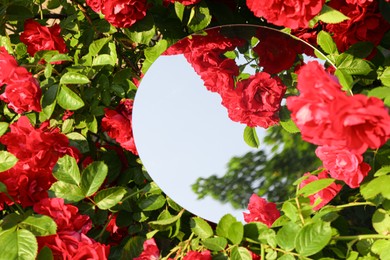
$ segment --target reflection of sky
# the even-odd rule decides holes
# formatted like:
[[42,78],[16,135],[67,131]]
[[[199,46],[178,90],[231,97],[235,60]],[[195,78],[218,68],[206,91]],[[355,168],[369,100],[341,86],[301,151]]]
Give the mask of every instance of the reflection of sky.
[[[193,70],[183,56],[161,56],[151,67],[143,80],[137,93],[133,115],[133,125],[136,144],[142,161],[151,176],[164,192],[184,208],[206,219],[216,222],[225,214],[230,213],[243,221],[242,210],[235,210],[228,204],[223,205],[209,197],[198,201],[196,195],[190,187],[198,177],[207,177],[213,174],[222,175],[226,172],[226,165],[233,156],[240,156],[254,149],[246,145],[242,137],[245,126],[231,121],[228,117],[226,109],[220,104],[221,100],[218,94],[207,91],[198,75]],[[262,130],[258,130],[259,138],[262,138]]]

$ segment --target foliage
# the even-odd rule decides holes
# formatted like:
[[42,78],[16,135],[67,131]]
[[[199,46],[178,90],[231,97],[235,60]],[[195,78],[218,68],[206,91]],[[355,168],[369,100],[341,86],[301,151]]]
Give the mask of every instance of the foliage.
[[[379,127],[390,123],[380,121],[388,112],[373,105],[365,115],[374,135],[384,137],[356,155],[360,166],[364,165],[367,175],[353,188],[343,179],[330,176],[313,182],[310,176],[320,176],[323,169],[318,170],[313,145],[298,140],[304,132],[293,111],[285,117],[280,113],[281,123],[270,130],[267,142],[281,149],[277,139],[288,139],[281,151],[268,161],[263,151],[232,159],[228,177],[217,183],[244,178],[245,187],[281,201],[277,205],[282,214],[270,227],[257,221],[244,224],[227,214],[215,225],[189,213],[164,194],[149,177],[135,149],[131,128],[131,111],[138,83],[156,58],[172,44],[193,32],[225,24],[246,24],[265,25],[282,30],[306,41],[318,48],[315,53],[335,67],[335,73],[344,91],[340,98],[356,101],[370,97],[377,97],[376,102],[390,106],[390,70],[389,66],[390,26],[389,3],[385,1],[310,1],[323,4],[317,13],[305,14],[311,4],[305,4],[296,17],[282,11],[294,12],[295,8],[282,8],[285,3],[271,1],[262,18],[251,0],[251,11],[244,0],[163,1],[159,0],[47,0],[0,0],[0,192],[0,259],[79,259],[83,258],[114,259],[147,259],[153,256],[163,258],[204,259],[268,259],[387,259],[390,246],[390,195],[388,187],[390,168],[389,127]],[[296,96],[296,71],[291,71],[283,79],[292,83],[285,95]],[[231,198],[229,194],[213,191],[214,195],[221,194],[221,199],[241,205],[248,197]],[[253,130],[247,129],[246,138],[253,147],[259,145]],[[276,26],[263,18],[276,10],[278,14]],[[37,21],[32,30],[20,39],[30,18]],[[288,184],[282,195],[270,190],[272,185]],[[308,161],[304,170],[289,162],[301,158]],[[346,139],[357,138],[364,144],[370,140],[350,131]],[[325,195],[332,192],[329,204],[315,210]],[[123,2],[120,14],[109,13],[110,8]],[[260,157],[259,164],[246,163],[246,157]],[[336,163],[320,154],[324,166]],[[319,91],[306,102],[314,102],[322,95]],[[307,93],[312,90],[298,89],[303,99]],[[259,176],[258,167],[264,167],[264,179]],[[335,105],[325,97],[319,102]],[[254,179],[263,185],[253,188]],[[136,6],[137,17],[129,15]],[[294,17],[284,24],[282,17]],[[301,16],[299,26],[293,22]],[[367,18],[374,22],[367,26]],[[343,126],[339,120],[335,126]]]

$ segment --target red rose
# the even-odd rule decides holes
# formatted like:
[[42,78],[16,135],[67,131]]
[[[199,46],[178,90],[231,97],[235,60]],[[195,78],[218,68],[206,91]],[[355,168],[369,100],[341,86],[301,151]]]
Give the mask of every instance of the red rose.
[[40,100],[42,95],[42,92],[38,82],[24,67],[17,67],[6,81],[7,86],[4,93],[0,95],[0,99],[7,103],[9,107],[19,114],[26,112],[33,111],[40,112],[41,110]]
[[108,0],[103,2],[103,5],[101,10],[104,15],[106,20],[114,26],[122,28],[127,28],[131,26],[138,21],[142,19],[146,16],[147,4],[147,0]]
[[268,226],[270,228],[275,221],[275,220],[279,218],[280,217],[280,213],[276,207],[276,203],[268,202],[264,199],[255,194],[253,194],[250,198],[248,206],[249,213],[243,213],[244,215],[244,219],[247,223],[252,222],[261,222]]
[[102,0],[86,0],[86,4],[94,11],[98,13],[99,12],[101,12],[102,4]]
[[86,236],[85,234],[72,231],[61,231],[55,235],[49,236],[45,236],[37,237],[39,249],[41,249],[45,246],[51,249],[55,260],[66,259],[100,259],[104,260],[108,258],[110,247],[106,245],[96,242],[92,239]]
[[141,253],[139,257],[134,258],[134,260],[156,260],[160,259],[160,253],[154,238],[153,238],[146,240],[143,244],[143,252]]
[[[331,201],[338,193],[341,189],[342,185],[334,183],[332,183],[332,184],[325,188],[321,190],[315,194],[309,196],[311,206],[316,204],[317,205],[313,207],[314,210],[318,210],[320,209]],[[302,188],[311,182],[326,178],[329,178],[328,173],[326,170],[320,173],[316,176],[309,173],[305,173],[304,176],[308,176],[308,178],[302,181],[300,185],[300,188]]]
[[132,122],[131,124],[132,116],[133,100],[122,100],[118,106],[116,110],[105,109],[105,116],[102,120],[102,127],[103,131],[106,131],[109,136],[114,139],[125,149],[130,151],[136,155],[138,155],[135,145],[132,130]]
[[7,84],[8,81],[11,76],[14,72],[14,71],[18,66],[18,65],[14,57],[8,53],[8,52],[4,47],[0,46],[0,87],[1,89],[2,85]]
[[350,4],[363,6],[368,5],[374,2],[374,0],[346,0],[346,3]]
[[206,250],[201,252],[193,251],[189,251],[183,258],[183,260],[210,260],[212,259],[210,251]]
[[297,57],[297,54],[303,52],[297,48],[303,45],[302,43],[292,38],[277,31],[271,30],[260,30],[260,33],[258,35],[259,43],[252,50],[258,55],[259,59],[259,66],[263,67],[263,71],[271,74],[275,74],[280,72],[284,70],[290,69],[293,65]]
[[349,48],[354,43],[367,41],[371,42],[375,45],[378,45],[386,32],[390,29],[390,25],[379,12],[378,1],[369,2],[362,6],[355,4],[347,4],[345,0],[333,0],[329,2],[329,6],[341,12],[350,18],[347,20],[340,23],[332,24],[325,24],[325,30],[331,33],[333,38],[336,43],[339,50],[343,52]]
[[341,139],[345,142],[344,146],[356,153],[360,154],[365,152],[367,148],[376,149],[385,144],[390,137],[390,117],[387,109],[384,105],[383,101],[374,97],[368,97],[364,95],[358,94],[353,96],[347,96],[339,98],[333,103],[331,119],[332,121],[332,127],[336,133],[337,132]]
[[346,149],[342,149],[335,147],[325,146],[321,146],[316,149],[316,155],[322,160],[324,167],[328,170],[331,177],[343,181],[352,188],[357,188],[363,180],[367,175],[371,168],[367,163],[363,162],[363,158],[360,154],[356,154]]
[[320,12],[325,2],[324,0],[313,0],[301,1],[291,0],[287,1],[275,0],[266,1],[252,0],[247,0],[246,3],[249,9],[253,12],[255,16],[265,18],[267,21],[276,25],[287,27],[293,29],[304,27],[308,27],[310,20]]
[[265,128],[278,123],[279,119],[277,114],[280,108],[280,103],[287,88],[280,82],[282,81],[272,78],[267,72],[260,72],[251,76],[247,79],[237,82],[235,89],[226,91],[221,94],[222,98],[222,104],[227,108],[230,119],[234,121],[243,123],[251,127],[259,126]]
[[40,214],[49,216],[54,219],[57,225],[57,232],[66,231],[75,231],[80,232],[85,234],[91,229],[92,225],[90,218],[86,215],[82,215],[78,214],[78,208],[75,206],[69,204],[65,204],[63,198],[47,198],[40,201],[33,206],[34,211]]
[[24,25],[24,32],[21,33],[20,38],[21,42],[27,45],[27,50],[30,55],[34,56],[36,52],[44,50],[56,50],[61,53],[65,53],[68,51],[65,43],[63,39],[60,34],[61,30],[60,25],[56,24],[50,27],[43,26],[37,22],[31,19],[27,19]]

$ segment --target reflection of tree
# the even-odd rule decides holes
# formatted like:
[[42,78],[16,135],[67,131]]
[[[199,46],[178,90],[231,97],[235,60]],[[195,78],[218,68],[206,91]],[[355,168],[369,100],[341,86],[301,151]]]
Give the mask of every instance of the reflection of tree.
[[229,202],[235,208],[245,208],[252,193],[256,193],[261,196],[265,196],[271,201],[282,201],[287,198],[294,192],[295,188],[292,184],[296,179],[303,175],[302,169],[316,169],[321,165],[319,160],[314,154],[315,146],[301,140],[300,134],[293,135],[287,132],[280,127],[273,127],[268,130],[263,142],[269,147],[272,152],[267,155],[267,151],[263,149],[256,152],[250,152],[241,157],[233,157],[227,165],[228,169],[225,175],[221,177],[214,175],[207,178],[199,178],[192,186],[194,192],[198,194],[199,199],[203,198],[208,195],[224,203]]

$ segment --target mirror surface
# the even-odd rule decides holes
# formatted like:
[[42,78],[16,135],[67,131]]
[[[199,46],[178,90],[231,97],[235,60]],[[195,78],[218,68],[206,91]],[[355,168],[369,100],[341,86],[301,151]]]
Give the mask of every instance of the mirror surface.
[[[216,223],[224,215],[229,213],[243,221],[243,214],[252,192],[276,200],[288,195],[290,183],[299,174],[302,161],[315,167],[317,160],[311,155],[312,147],[296,138],[293,141],[279,125],[279,116],[283,121],[284,95],[296,94],[291,73],[306,61],[314,59],[312,49],[304,43],[276,30],[257,26],[235,25],[215,28],[187,37],[169,48],[166,53],[158,58],[144,76],[136,95],[133,111],[133,131],[137,149],[143,164],[151,177],[162,190],[178,204],[194,214]],[[253,129],[257,134],[260,144],[259,148],[250,147],[244,140],[244,130],[246,134],[246,141],[253,145]],[[295,150],[298,146],[303,155],[297,158]],[[291,164],[291,153],[296,157]],[[282,122],[287,128],[291,122]]]

